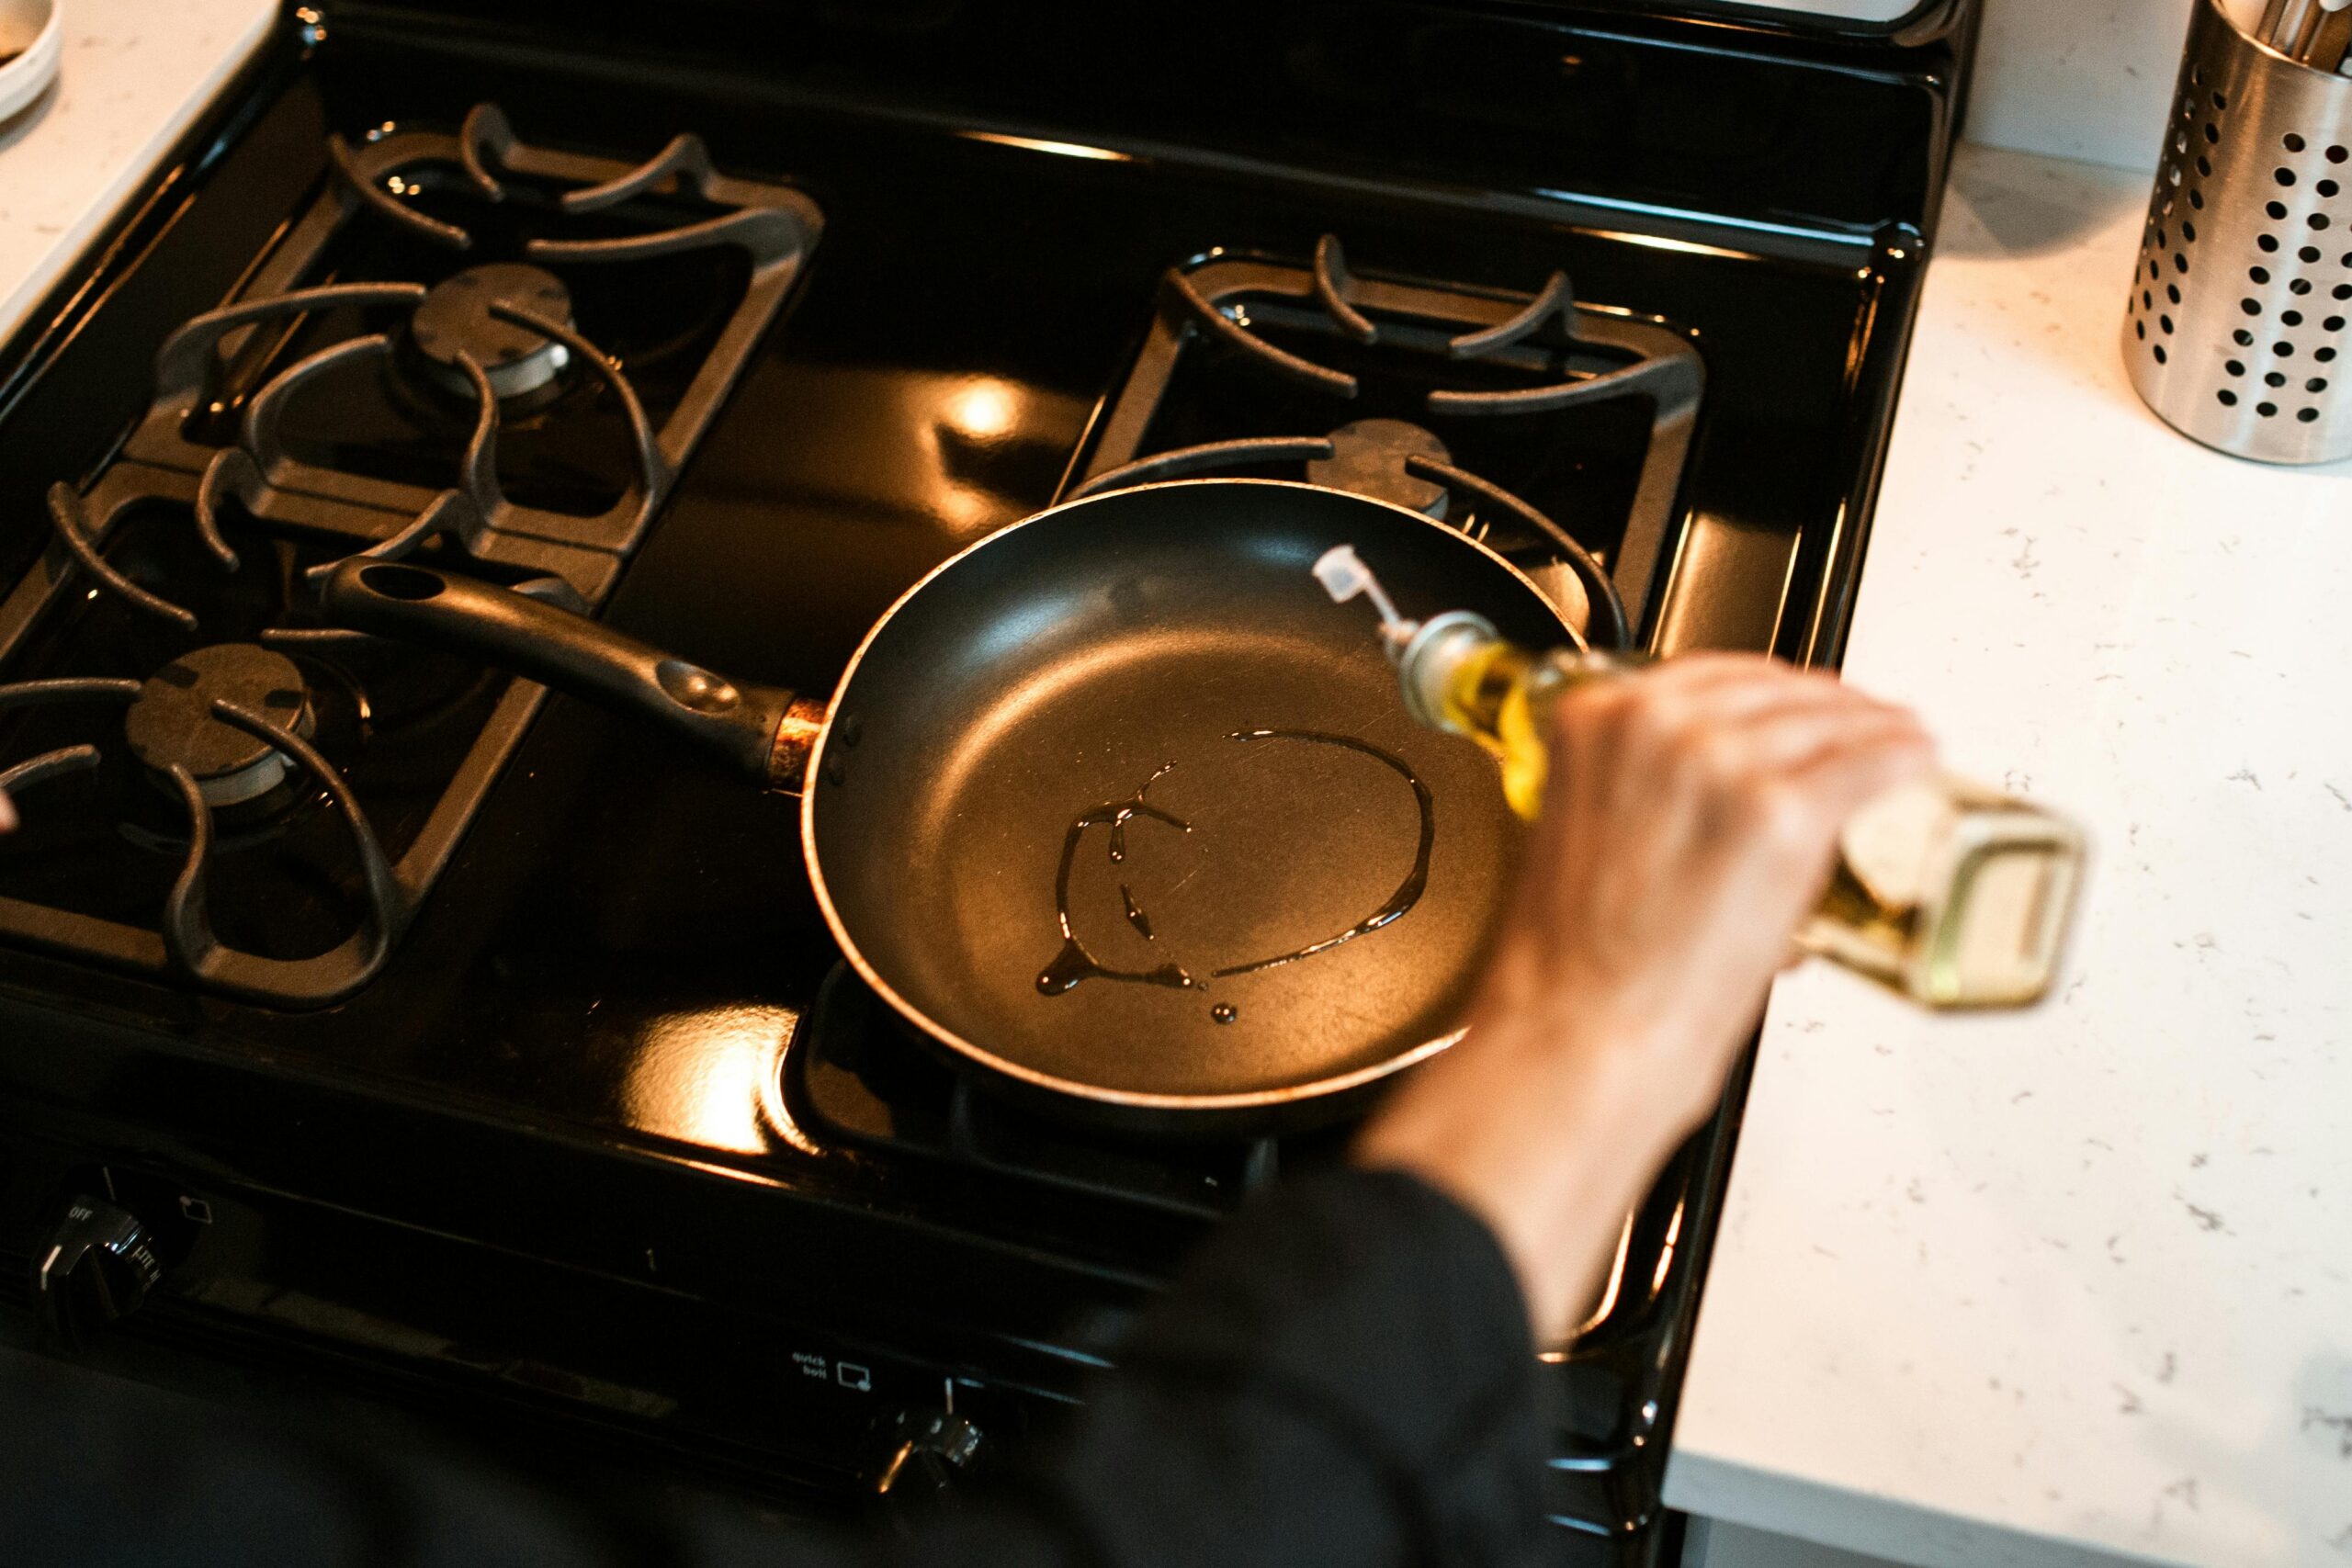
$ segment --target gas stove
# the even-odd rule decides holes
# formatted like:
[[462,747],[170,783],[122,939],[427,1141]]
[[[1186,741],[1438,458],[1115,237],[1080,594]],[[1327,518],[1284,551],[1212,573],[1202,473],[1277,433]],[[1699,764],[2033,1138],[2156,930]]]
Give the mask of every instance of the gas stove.
[[[288,1365],[426,1404],[578,1432],[819,1507],[919,1474],[953,1482],[1073,1403],[1193,1241],[1269,1180],[1339,1156],[1347,1128],[1251,1143],[1159,1144],[1074,1131],[953,1073],[840,964],[800,866],[793,801],[750,795],[658,737],[494,671],[333,626],[316,588],[347,557],[413,558],[518,589],[748,679],[821,692],[896,595],[960,547],[1058,500],[1193,473],[1268,474],[1379,494],[1474,532],[1522,566],[1595,643],[1838,656],[1974,18],[1955,0],[1889,32],[1628,6],[1374,6],[1196,17],[1198,47],[1138,19],[972,0],[794,8],[752,46],[714,0],[647,20],[638,7],[300,7],[108,244],[0,358],[0,776],[26,821],[0,848],[0,1263],[66,1343],[120,1338]],[[1681,1360],[1737,1116],[1738,1090],[1629,1216],[1602,1290],[1546,1353],[1563,1562],[1654,1562],[1671,1542],[1657,1494]]]

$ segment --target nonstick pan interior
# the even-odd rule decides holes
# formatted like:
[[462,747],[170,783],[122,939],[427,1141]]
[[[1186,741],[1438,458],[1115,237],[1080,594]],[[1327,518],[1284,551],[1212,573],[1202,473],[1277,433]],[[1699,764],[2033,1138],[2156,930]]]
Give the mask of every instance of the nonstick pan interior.
[[1521,828],[1503,802],[1493,761],[1468,741],[1421,728],[1407,716],[1366,607],[1329,604],[1308,568],[1330,546],[1353,543],[1412,615],[1471,607],[1537,646],[1566,639],[1558,616],[1522,576],[1442,525],[1381,502],[1289,484],[1227,480],[1163,485],[1080,502],[1005,532],[944,568],[876,630],[843,683],[809,788],[805,826],[824,897],[854,963],[936,1040],[1030,1088],[1112,1109],[1274,1108],[1371,1080],[1456,1030],[1469,981],[1498,913]]

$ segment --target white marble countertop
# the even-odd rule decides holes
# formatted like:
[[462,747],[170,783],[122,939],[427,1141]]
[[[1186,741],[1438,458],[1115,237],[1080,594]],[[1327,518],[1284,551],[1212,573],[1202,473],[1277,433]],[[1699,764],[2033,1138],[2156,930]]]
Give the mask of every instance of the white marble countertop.
[[65,8],[62,58],[58,83],[23,113],[0,124],[0,340],[12,334],[112,219],[232,73],[254,52],[277,12],[277,0],[59,0]]
[[1835,972],[1800,971],[1777,989],[1703,1303],[1668,1476],[1669,1500],[1689,1510],[1918,1564],[2107,1562],[2116,1557],[2239,1568],[2352,1564],[2352,468],[2269,469],[2196,447],[2149,415],[2125,384],[2116,339],[2148,181],[2139,175],[1974,147],[1962,153],[1928,279],[1846,667],[1850,680],[1922,708],[1957,765],[2074,810],[2092,826],[2099,856],[2064,997],[2025,1017],[1929,1020]]

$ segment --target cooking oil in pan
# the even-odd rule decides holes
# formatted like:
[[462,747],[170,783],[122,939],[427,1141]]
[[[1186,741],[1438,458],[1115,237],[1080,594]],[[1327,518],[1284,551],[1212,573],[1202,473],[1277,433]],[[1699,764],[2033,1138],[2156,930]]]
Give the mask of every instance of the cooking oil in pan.
[[[1148,803],[1148,791],[1173,767],[1170,763],[1156,771],[1128,800],[1092,807],[1079,814],[1067,829],[1057,870],[1056,900],[1062,947],[1036,978],[1037,990],[1049,997],[1065,994],[1087,979],[1100,978],[1179,988],[1195,988],[1199,983],[1180,964],[1171,963],[1148,970],[1120,970],[1102,964],[1077,937],[1069,909],[1069,886],[1078,851],[1088,829],[1107,825],[1111,830],[1108,854],[1114,863],[1125,860],[1127,823],[1140,816],[1189,833],[1190,823]],[[1148,920],[1122,886],[1128,916],[1148,940],[1151,936]]]
[[1148,915],[1137,904],[1128,886],[1122,883],[1120,889],[1125,913],[1131,925],[1148,941],[1156,940]]
[[1410,910],[1425,893],[1434,838],[1435,819],[1431,793],[1403,760],[1357,739],[1312,731],[1254,730],[1232,733],[1227,739],[1246,743],[1287,740],[1340,747],[1373,758],[1395,771],[1412,788],[1419,811],[1419,833],[1415,862],[1401,884],[1378,909],[1339,933],[1299,949],[1213,971],[1217,979],[1259,972],[1322,953],[1393,922]]
[[[1199,988],[1203,983],[1181,964],[1171,963],[1148,970],[1121,970],[1102,963],[1077,936],[1070,911],[1070,881],[1079,848],[1090,828],[1110,828],[1109,857],[1115,863],[1125,861],[1127,823],[1141,816],[1189,833],[1191,823],[1148,803],[1148,790],[1175,767],[1172,762],[1160,767],[1126,800],[1091,807],[1080,813],[1066,829],[1056,877],[1056,904],[1062,947],[1036,978],[1037,990],[1047,996],[1064,995],[1087,979],[1104,979],[1183,989]],[[1413,792],[1419,818],[1414,863],[1393,893],[1374,911],[1335,934],[1302,947],[1213,970],[1210,978],[1226,979],[1258,973],[1322,954],[1393,923],[1413,908],[1426,890],[1435,834],[1434,803],[1430,790],[1404,760],[1356,738],[1307,730],[1256,729],[1232,732],[1225,739],[1245,744],[1283,741],[1340,748],[1368,757],[1394,771]],[[1148,941],[1157,941],[1150,919],[1124,882],[1119,890],[1126,920]],[[1238,1019],[1238,1008],[1220,1002],[1210,1010],[1215,1021],[1226,1025]]]
[[[2025,1007],[2046,996],[2056,973],[2080,884],[2086,847],[2077,828],[2024,800],[1950,776],[1899,787],[1864,807],[1846,827],[1829,890],[1798,936],[1799,945],[1935,1009],[1983,1009]],[[1404,621],[1352,550],[1343,547],[1317,562],[1315,572],[1337,601],[1365,593],[1379,610],[1408,709],[1425,724],[1471,737],[1498,759],[1509,803],[1524,818],[1535,817],[1550,767],[1545,717],[1563,694],[1588,682],[1623,675],[1640,660],[1567,649],[1541,654],[1512,645],[1478,615],[1458,611],[1419,625]]]

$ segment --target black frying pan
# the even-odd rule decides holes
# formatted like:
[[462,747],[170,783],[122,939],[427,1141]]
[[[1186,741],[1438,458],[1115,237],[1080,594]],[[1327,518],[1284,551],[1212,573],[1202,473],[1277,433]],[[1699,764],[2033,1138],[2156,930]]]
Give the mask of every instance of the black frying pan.
[[1157,1131],[1230,1132],[1310,1121],[1452,1042],[1521,831],[1482,750],[1409,720],[1365,606],[1331,604],[1308,570],[1329,547],[1352,543],[1414,615],[1472,608],[1517,640],[1554,647],[1576,635],[1531,581],[1482,545],[1420,514],[1375,500],[1286,482],[1221,479],[1167,483],[1074,502],[1000,531],[942,565],[899,600],[865,637],[826,713],[787,693],[735,682],[524,595],[402,563],[346,562],[322,594],[332,620],[487,659],[557,688],[649,716],[703,743],[767,786],[803,789],[802,837],[812,884],[835,936],[860,975],[930,1041],[1060,1112]]

